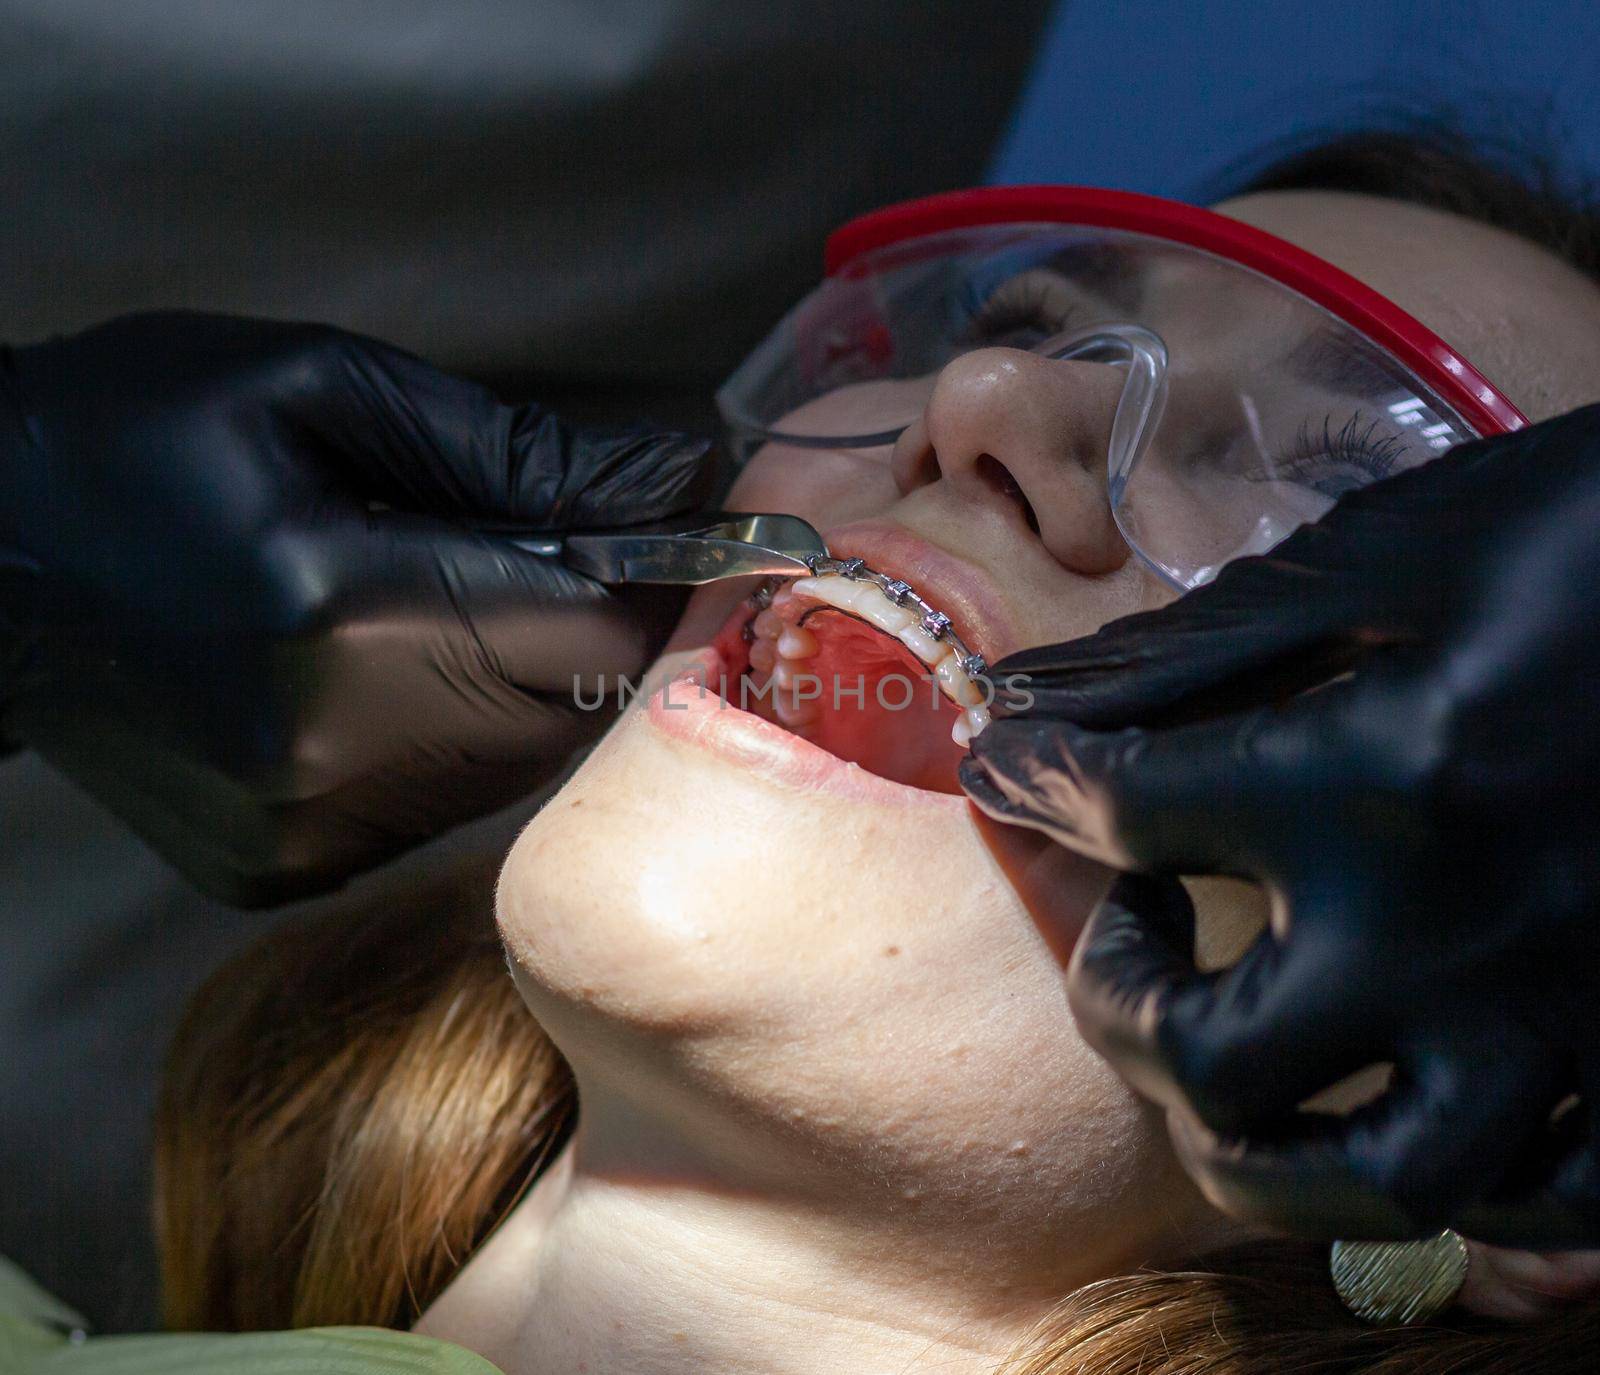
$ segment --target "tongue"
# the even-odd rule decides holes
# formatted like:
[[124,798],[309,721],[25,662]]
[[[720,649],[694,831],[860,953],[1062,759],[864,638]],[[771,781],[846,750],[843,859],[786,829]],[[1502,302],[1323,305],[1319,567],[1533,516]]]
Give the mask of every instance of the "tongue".
[[881,632],[838,612],[823,611],[809,617],[806,624],[818,638],[818,653],[805,662],[805,670],[820,683],[820,719],[804,729],[805,736],[820,747],[879,776],[914,787],[957,794],[957,765],[966,752],[949,737],[960,711],[937,690],[926,667],[904,647]]

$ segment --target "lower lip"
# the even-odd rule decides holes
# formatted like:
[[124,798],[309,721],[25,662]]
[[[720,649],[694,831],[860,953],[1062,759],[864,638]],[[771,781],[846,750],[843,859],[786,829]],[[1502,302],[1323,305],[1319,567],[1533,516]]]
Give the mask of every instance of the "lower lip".
[[879,777],[727,702],[714,688],[727,679],[727,662],[715,648],[706,648],[649,698],[646,716],[652,727],[671,738],[720,756],[752,775],[805,794],[836,796],[853,801],[965,814],[965,797],[914,788]]

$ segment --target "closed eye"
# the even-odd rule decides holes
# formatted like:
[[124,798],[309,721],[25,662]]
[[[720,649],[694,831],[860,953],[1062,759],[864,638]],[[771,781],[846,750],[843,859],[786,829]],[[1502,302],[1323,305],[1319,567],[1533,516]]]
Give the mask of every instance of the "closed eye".
[[1004,346],[1030,348],[1067,329],[1076,317],[1081,306],[1069,283],[1063,277],[1045,269],[1033,269],[1008,278],[983,299],[969,306],[968,319],[962,335],[964,342],[974,346]]
[[1335,499],[1350,491],[1382,479],[1395,472],[1408,447],[1399,436],[1381,433],[1378,421],[1356,414],[1335,430],[1331,413],[1322,420],[1319,432],[1310,421],[1303,423],[1292,450],[1265,469],[1248,476],[1254,480],[1292,481]]

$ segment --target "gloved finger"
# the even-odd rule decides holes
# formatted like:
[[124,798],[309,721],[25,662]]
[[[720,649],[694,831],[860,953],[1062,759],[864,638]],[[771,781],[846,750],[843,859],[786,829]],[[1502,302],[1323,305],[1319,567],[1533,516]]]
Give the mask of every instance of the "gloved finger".
[[1179,880],[1161,876],[1121,874],[1092,913],[1076,945],[1067,972],[1068,1001],[1081,1034],[1135,1089],[1157,1102],[1172,1102],[1172,1080],[1161,1042],[1161,1025],[1174,1001],[1203,985],[1205,979],[1194,963],[1195,914],[1191,900]]
[[1293,729],[1301,714],[1293,708],[1282,714],[1263,709],[1210,722],[1159,730],[1131,727],[1099,733],[1062,720],[1027,718],[995,720],[975,738],[959,775],[963,786],[978,806],[996,818],[1041,829],[1057,841],[1117,868],[1173,872],[1250,874],[1251,820],[1303,785],[1293,769],[1311,764]]
[[314,438],[358,495],[404,510],[486,516],[560,529],[583,524],[626,524],[689,510],[704,500],[714,476],[708,440],[642,427],[583,430],[534,403],[508,407],[483,385],[442,371],[413,355],[374,340],[336,330],[312,330],[297,376],[305,379],[283,402],[287,422]]
[[513,430],[513,447],[525,453],[524,462],[530,468],[540,465],[539,452],[552,445],[560,456],[561,479],[541,519],[551,529],[635,524],[697,509],[711,500],[717,468],[710,440],[640,426],[573,429],[534,408],[523,406]]
[[552,703],[536,703],[518,715],[518,733],[482,737],[471,750],[462,750],[435,787],[420,790],[415,784],[430,762],[421,746],[409,759],[401,756],[319,795],[286,805],[243,797],[241,807],[250,811],[251,864],[239,866],[234,855],[222,855],[211,871],[230,888],[235,905],[272,905],[325,891],[350,875],[364,872],[458,825],[530,797],[564,767],[570,754],[593,739],[610,718],[570,711]]
[[[30,744],[54,766],[71,775],[141,839],[203,893],[232,906],[247,909],[270,906],[319,889],[319,875],[297,873],[300,863],[282,840],[278,818],[292,812],[298,801],[268,803],[214,764],[204,763],[131,724],[118,713],[79,712],[76,731],[50,719],[29,721]],[[86,715],[95,728],[91,735],[80,730]]]
[[1469,1036],[1447,1050],[1436,1046],[1376,1101],[1343,1117],[1298,1113],[1274,1134],[1240,1138],[1216,1133],[1185,1108],[1168,1109],[1168,1127],[1181,1161],[1214,1206],[1242,1221],[1323,1239],[1387,1240],[1420,1237],[1451,1225],[1490,1243],[1526,1241],[1497,1235],[1469,1205],[1495,1190],[1529,1136],[1538,1130],[1548,1114],[1556,1077],[1541,1050],[1525,1032],[1502,1026],[1494,1038]]
[[[594,738],[612,719],[608,713],[575,711],[564,698],[531,696],[507,684],[464,687],[458,697],[472,697],[471,713],[450,723],[450,740],[429,729],[437,709],[411,716],[401,703],[364,698],[368,708],[359,724],[326,722],[340,748],[324,769],[285,768],[283,759],[204,758],[110,706],[75,701],[55,716],[30,715],[29,742],[55,766],[68,773],[200,890],[237,908],[264,908],[319,892],[450,827],[529,795],[562,766],[570,752]],[[418,787],[418,780],[437,780],[437,786]]]
[[1600,1246],[1600,1157],[1593,1142],[1573,1148],[1541,1186],[1504,1190],[1465,1209],[1456,1225],[1463,1233],[1499,1246],[1534,1251],[1568,1250]]
[[[465,692],[473,684],[507,683],[526,693],[550,694],[570,703],[578,680],[585,684],[614,681],[640,672],[667,635],[684,599],[683,589],[636,589],[641,595],[621,595],[566,567],[557,557],[532,554],[503,539],[457,527],[445,521],[397,513],[382,513],[367,518],[367,589],[381,596],[382,570],[388,570],[390,596],[366,618],[362,647],[365,654],[379,653],[385,624],[413,622],[419,602],[447,606],[451,614],[436,638],[435,659]],[[415,656],[414,634],[395,635],[396,651]],[[335,533],[329,558],[342,557],[341,539]],[[515,701],[500,705],[515,712]]]
[[442,785],[419,793],[412,776],[388,769],[354,778],[327,793],[290,800],[271,800],[208,777],[200,787],[192,778],[184,790],[143,788],[122,778],[98,792],[146,843],[181,870],[196,889],[239,909],[267,908],[329,890],[351,874],[361,873],[450,828],[530,796],[559,770],[569,753],[591,739],[605,721],[547,707],[548,719],[535,728],[524,721],[516,755],[476,754],[461,761]]
[[1590,1050],[1579,1066],[1578,1099],[1568,1099],[1549,1126],[1519,1157],[1512,1173],[1492,1197],[1476,1204],[1461,1228],[1473,1236],[1505,1246],[1539,1251],[1600,1246],[1600,1111],[1600,1083],[1596,1076],[1596,1052]]
[[1329,950],[1323,926],[1313,921],[1282,938],[1264,931],[1237,962],[1223,970],[1202,974],[1191,960],[1193,909],[1178,881],[1125,874],[1098,907],[1077,946],[1068,974],[1067,995],[1082,1035],[1137,1089],[1159,1103],[1191,1109],[1210,1129],[1235,1135],[1265,1121],[1279,1120],[1317,1092],[1386,1056],[1384,1020],[1363,1004],[1351,981],[1329,977],[1329,971],[1351,967],[1360,952]]
[[1100,823],[1104,819],[1080,791],[1071,756],[1061,748],[1062,732],[1059,722],[1021,719],[990,722],[957,768],[961,788],[981,811],[995,820],[1038,830],[1060,844],[1116,868],[1129,867],[1115,840]]
[[1030,715],[1058,717],[1099,730],[1181,716],[1186,719],[1232,711],[1286,696],[1343,672],[1359,653],[1348,632],[1354,613],[1345,589],[1276,555],[1238,560],[1224,568],[1215,580],[1163,608],[1119,618],[1087,637],[1008,655],[991,669],[997,684],[1017,680],[1017,688],[997,693],[999,715],[1025,708]]
[[1285,703],[1180,726],[1093,731],[1064,720],[1013,718],[994,721],[975,737],[960,778],[976,803],[999,818],[1043,830],[1061,843],[1117,868],[1271,879],[1281,860],[1278,850],[1292,835],[1303,863],[1314,845],[1328,864],[1335,848],[1362,844],[1360,817],[1316,817],[1329,778],[1340,780],[1343,796],[1365,777],[1392,789],[1425,761],[1405,735],[1374,732],[1371,723],[1417,719],[1410,695],[1426,690],[1426,650],[1391,648],[1361,672]]

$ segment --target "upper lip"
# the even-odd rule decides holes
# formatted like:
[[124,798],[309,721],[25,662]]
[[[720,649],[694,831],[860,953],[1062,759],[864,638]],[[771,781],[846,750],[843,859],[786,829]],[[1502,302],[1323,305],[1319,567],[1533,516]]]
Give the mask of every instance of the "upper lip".
[[923,600],[949,616],[954,631],[968,647],[991,663],[1019,646],[1000,594],[985,572],[887,519],[873,519],[831,528],[823,534],[831,555],[841,558],[861,558],[871,569],[905,581]]

